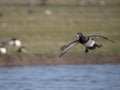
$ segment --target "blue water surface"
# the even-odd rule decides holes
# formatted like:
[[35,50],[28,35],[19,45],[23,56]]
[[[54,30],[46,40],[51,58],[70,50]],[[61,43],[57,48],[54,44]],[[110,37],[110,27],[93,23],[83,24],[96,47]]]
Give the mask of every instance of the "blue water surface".
[[16,67],[1,67],[0,70],[0,90],[120,90],[120,65],[61,65],[57,66],[34,66]]

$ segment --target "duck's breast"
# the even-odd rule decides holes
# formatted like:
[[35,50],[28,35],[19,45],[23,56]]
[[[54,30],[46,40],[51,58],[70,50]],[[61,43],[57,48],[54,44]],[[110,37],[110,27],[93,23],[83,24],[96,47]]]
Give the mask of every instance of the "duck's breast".
[[84,44],[83,45],[87,47],[92,47],[95,43],[95,41],[91,39],[90,39]]

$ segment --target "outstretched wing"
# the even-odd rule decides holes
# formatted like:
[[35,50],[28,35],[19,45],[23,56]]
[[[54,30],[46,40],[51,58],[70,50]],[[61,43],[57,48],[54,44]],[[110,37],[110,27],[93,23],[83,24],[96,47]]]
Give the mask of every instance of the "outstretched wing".
[[98,35],[92,35],[88,37],[92,39],[98,38],[102,38],[107,40],[111,42],[115,42],[114,41],[107,37]]
[[62,47],[61,51],[62,49],[62,51],[59,57],[63,56],[65,53],[75,45],[79,43],[79,40],[76,40],[74,41],[63,47]]

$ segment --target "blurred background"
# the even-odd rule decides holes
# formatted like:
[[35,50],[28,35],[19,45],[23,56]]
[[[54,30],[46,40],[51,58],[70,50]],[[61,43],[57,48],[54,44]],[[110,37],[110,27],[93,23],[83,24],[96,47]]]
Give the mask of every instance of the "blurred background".
[[[30,54],[37,54],[54,55],[58,55],[60,52],[60,47],[65,44],[67,44],[72,41],[76,39],[75,36],[77,32],[82,32],[83,34],[88,35],[97,34],[109,37],[115,41],[115,43],[106,42],[105,40],[97,40],[98,42],[103,44],[103,48],[95,50],[94,52],[90,52],[90,54],[120,55],[120,0],[0,0],[0,39],[1,43],[4,39],[15,37],[19,38],[23,43],[26,47],[28,51],[27,53]],[[84,50],[83,46],[79,45],[78,45],[73,48],[66,54],[83,54]],[[11,54],[15,54],[15,50],[11,47],[9,48],[8,46],[8,53]]]

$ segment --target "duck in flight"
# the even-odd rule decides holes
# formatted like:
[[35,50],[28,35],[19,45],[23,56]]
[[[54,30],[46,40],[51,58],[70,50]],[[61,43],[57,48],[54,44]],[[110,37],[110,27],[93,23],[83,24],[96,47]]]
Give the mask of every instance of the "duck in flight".
[[84,47],[85,45],[85,51],[83,52],[88,53],[89,51],[90,50],[95,50],[97,48],[101,48],[102,46],[102,44],[97,44],[95,41],[96,38],[102,38],[107,40],[111,42],[113,42],[113,40],[111,40],[111,39],[104,36],[96,35],[85,36],[81,33],[77,33],[77,35],[76,35],[78,38],[78,40],[76,40],[70,43],[69,44],[62,47],[61,50],[62,51],[59,57],[63,56],[66,52],[74,46],[79,43],[83,45]]

